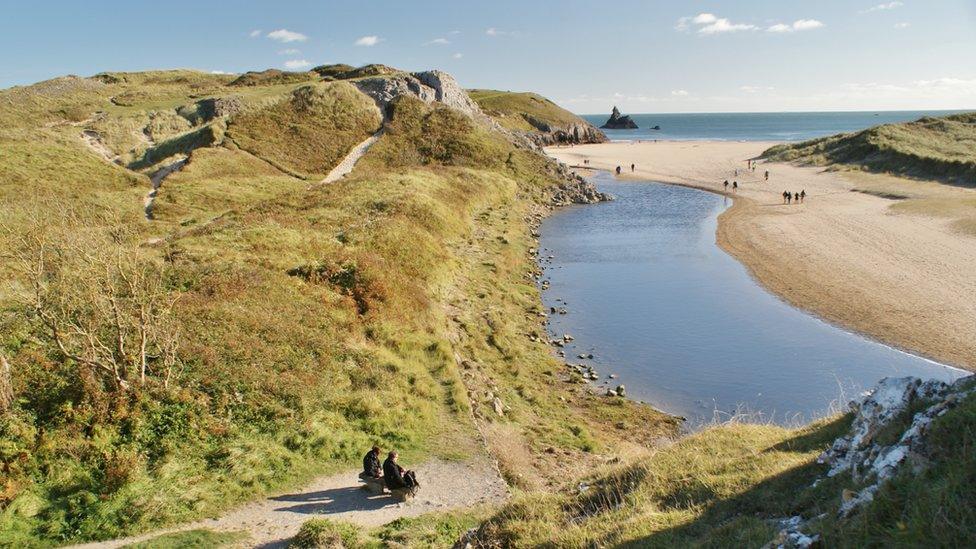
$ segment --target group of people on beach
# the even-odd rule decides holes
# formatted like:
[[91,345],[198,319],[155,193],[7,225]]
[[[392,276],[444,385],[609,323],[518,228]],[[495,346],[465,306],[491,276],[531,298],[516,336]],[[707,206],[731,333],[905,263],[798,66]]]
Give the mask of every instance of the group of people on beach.
[[791,193],[790,191],[783,191],[782,195],[784,204],[792,204],[790,203],[798,204],[803,202],[806,195],[805,190],[801,190],[799,193],[795,192]]
[[385,461],[380,465],[380,450],[379,446],[375,446],[363,457],[363,470],[359,476],[363,479],[382,479],[386,487],[391,490],[406,490],[413,491],[420,487],[414,471],[406,470],[398,464],[398,452],[394,450],[390,451]]
[[[622,170],[621,166],[617,165],[615,169],[615,174],[620,175],[622,171]],[[630,166],[631,172],[635,172],[636,166],[633,162]],[[585,160],[584,160],[584,162],[589,162]]]

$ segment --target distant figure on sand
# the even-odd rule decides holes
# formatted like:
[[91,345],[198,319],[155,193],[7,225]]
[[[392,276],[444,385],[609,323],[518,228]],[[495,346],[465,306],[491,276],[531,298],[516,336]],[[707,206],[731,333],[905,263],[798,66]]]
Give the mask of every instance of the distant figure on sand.
[[730,184],[728,180],[725,180],[723,184],[726,191],[727,192]]
[[632,163],[631,166],[631,171],[634,172],[635,170],[635,164]]
[[800,195],[800,199],[801,203],[804,201],[805,197],[805,190],[801,190]]
[[793,198],[794,196],[794,201],[797,205],[800,201],[800,197],[799,193],[794,192]]
[[783,195],[784,197],[784,201],[786,204],[790,204],[792,197],[792,193],[788,191],[784,191]]
[[736,177],[738,176],[738,172],[737,167],[734,171],[734,176]]
[[363,471],[360,475],[361,478],[378,478],[382,477],[380,460],[379,459],[380,449],[378,446],[374,446],[363,458]]
[[769,177],[769,172],[767,169],[764,174],[764,178],[768,183]]
[[737,192],[737,190],[738,186],[737,181],[733,181],[732,185],[733,193]]
[[405,488],[410,489],[414,489],[420,487],[414,472],[405,470],[397,463],[398,457],[398,452],[392,450],[383,464],[383,474],[387,488],[392,490]]
[[621,174],[621,168],[622,167],[618,166],[616,168],[616,174],[619,175]]

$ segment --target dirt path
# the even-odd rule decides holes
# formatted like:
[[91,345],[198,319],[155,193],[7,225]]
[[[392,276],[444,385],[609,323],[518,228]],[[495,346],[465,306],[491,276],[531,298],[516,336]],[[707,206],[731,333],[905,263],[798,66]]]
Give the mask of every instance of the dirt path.
[[399,504],[389,494],[373,495],[362,489],[356,471],[318,478],[300,491],[282,494],[247,504],[214,519],[203,520],[143,535],[104,542],[73,546],[79,548],[112,548],[149,539],[167,533],[203,528],[219,531],[242,531],[251,535],[247,546],[267,548],[286,547],[289,539],[295,535],[303,523],[309,519],[326,517],[367,527],[380,526],[398,518],[416,516],[426,513],[501,501],[507,497],[507,486],[487,458],[480,457],[464,462],[451,462],[433,459],[416,468],[421,487],[415,499]]
[[358,161],[369,149],[374,144],[382,137],[383,129],[381,129],[368,138],[354,147],[339,164],[335,166],[325,178],[319,183],[326,184],[334,182],[344,177],[352,171]]
[[[976,290],[976,237],[959,229],[959,215],[950,206],[971,203],[976,197],[976,190],[872,174],[826,171],[822,169],[761,162],[755,172],[746,170],[746,159],[755,158],[772,143],[744,142],[663,142],[617,143],[546,149],[551,155],[569,164],[580,165],[585,158],[593,168],[612,170],[618,165],[624,167],[624,177],[674,183],[721,193],[723,180],[738,181],[735,205],[719,218],[718,243],[748,267],[758,281],[791,304],[888,344],[971,370],[976,369]],[[783,204],[783,190],[808,193],[804,204]],[[884,197],[905,195],[903,201]],[[771,171],[768,183],[763,177],[766,170]],[[630,174],[630,163],[636,163],[636,171]]]

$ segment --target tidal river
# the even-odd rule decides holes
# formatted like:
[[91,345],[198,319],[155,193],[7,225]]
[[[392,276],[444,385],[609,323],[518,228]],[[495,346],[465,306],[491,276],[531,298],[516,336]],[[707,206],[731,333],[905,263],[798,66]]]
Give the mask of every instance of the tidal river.
[[[592,365],[600,375],[597,386],[625,384],[628,396],[688,419],[691,426],[741,413],[753,420],[790,424],[812,420],[843,404],[885,376],[913,376],[951,380],[966,373],[902,352],[833,326],[788,305],[759,286],[740,264],[715,244],[717,217],[730,203],[724,197],[692,189],[655,183],[619,182],[602,172],[592,179],[600,189],[617,197],[613,202],[566,208],[549,217],[541,226],[541,263],[550,286],[542,295],[546,307],[566,308],[567,313],[550,315],[550,331],[554,338],[568,333],[574,338],[564,349],[568,363]],[[580,355],[594,354],[592,359],[576,358]]]

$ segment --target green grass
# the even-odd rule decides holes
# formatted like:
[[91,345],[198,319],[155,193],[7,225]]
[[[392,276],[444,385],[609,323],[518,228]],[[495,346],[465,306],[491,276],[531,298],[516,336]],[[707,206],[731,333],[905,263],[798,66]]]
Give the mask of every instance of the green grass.
[[235,532],[216,532],[205,529],[197,529],[183,532],[161,535],[142,542],[125,545],[124,549],[193,549],[198,548],[202,549],[231,546],[247,538],[246,534]]
[[513,92],[481,89],[469,90],[469,95],[485,112],[504,127],[515,130],[526,131],[536,131],[547,125],[554,128],[567,126],[573,124],[587,124],[580,117],[558,106],[550,100],[536,94],[528,92]]
[[777,145],[764,152],[762,156],[770,160],[796,162],[817,165],[844,164],[871,171],[882,172],[924,179],[944,180],[969,186],[976,185],[976,112],[939,117],[926,117],[913,122],[882,125],[858,132],[821,138],[794,144]]
[[314,179],[324,177],[352,148],[377,130],[381,122],[381,116],[373,101],[349,84],[339,82],[303,86],[273,105],[240,115],[231,120],[226,134],[239,147],[273,164],[280,169],[304,178]]

